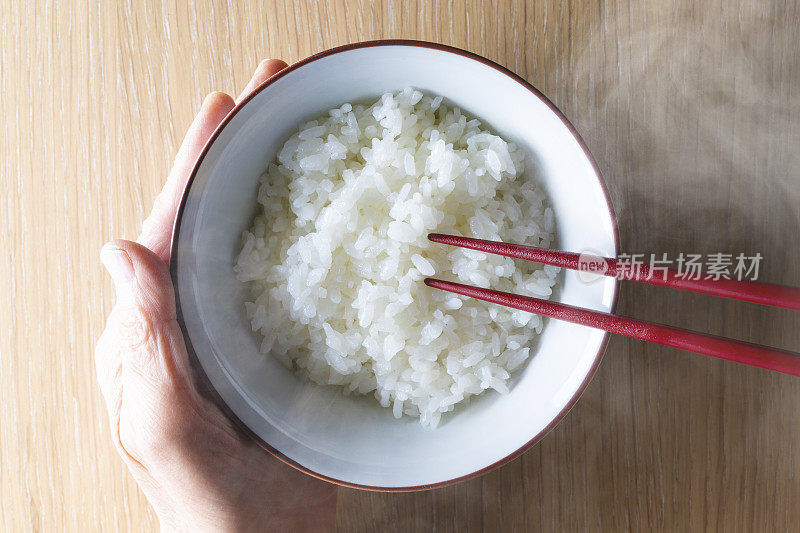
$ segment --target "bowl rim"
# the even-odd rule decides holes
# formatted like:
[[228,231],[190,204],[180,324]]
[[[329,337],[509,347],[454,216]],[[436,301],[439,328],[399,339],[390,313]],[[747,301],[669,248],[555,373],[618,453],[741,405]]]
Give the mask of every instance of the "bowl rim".
[[[611,219],[612,233],[615,256],[619,254],[619,238],[618,225],[607,185],[594,158],[576,129],[563,113],[540,91],[519,75],[493,61],[474,53],[456,47],[428,41],[399,39],[381,39],[351,43],[324,50],[291,64],[258,86],[234,107],[216,128],[204,146],[194,165],[182,194],[171,236],[169,270],[175,296],[176,318],[182,333],[196,381],[201,393],[212,399],[240,431],[268,453],[286,464],[315,478],[345,487],[378,492],[412,492],[439,488],[474,479],[514,460],[545,437],[569,412],[581,396],[599,367],[608,344],[610,333],[605,332],[592,364],[582,382],[557,415],[540,431],[518,449],[489,465],[468,474],[440,482],[413,486],[391,487],[359,484],[337,479],[314,471],[288,457],[265,441],[244,423],[223,400],[206,374],[192,346],[181,309],[177,280],[178,270],[178,244],[183,213],[195,178],[207,154],[223,130],[243,107],[263,90],[285,75],[317,60],[340,53],[359,49],[390,46],[401,46],[422,48],[455,54],[481,63],[514,80],[544,103],[567,128],[577,142],[593,169],[604,196]],[[610,313],[614,312],[618,303],[619,283],[614,281]]]

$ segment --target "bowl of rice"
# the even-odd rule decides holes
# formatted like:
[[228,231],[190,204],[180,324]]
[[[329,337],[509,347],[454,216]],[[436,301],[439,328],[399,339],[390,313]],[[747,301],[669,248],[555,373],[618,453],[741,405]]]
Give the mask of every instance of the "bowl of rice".
[[259,87],[230,113],[204,148],[184,194],[173,233],[171,265],[180,322],[200,384],[241,428],[270,453],[306,473],[342,485],[375,490],[400,491],[433,488],[477,476],[516,457],[546,434],[577,400],[599,364],[607,339],[607,333],[431,289],[422,282],[428,276],[544,298],[607,312],[613,311],[617,295],[616,279],[585,281],[574,272],[431,243],[426,235],[435,232],[613,256],[617,254],[616,223],[604,183],[584,143],[561,112],[525,80],[489,60],[455,48],[417,41],[377,41],[337,47],[294,64]]

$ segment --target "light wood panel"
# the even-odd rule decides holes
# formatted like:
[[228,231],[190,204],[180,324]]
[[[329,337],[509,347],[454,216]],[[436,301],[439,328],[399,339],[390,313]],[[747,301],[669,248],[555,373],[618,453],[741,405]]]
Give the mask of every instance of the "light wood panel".
[[[511,68],[536,85],[564,111],[585,138],[608,182],[619,219],[622,249],[627,252],[760,252],[764,257],[761,279],[800,286],[800,150],[800,69],[796,2],[746,0],[693,2],[356,1],[300,0],[293,2],[166,2],[162,3],[0,2],[0,225],[0,291],[8,303],[0,308],[0,524],[7,530],[155,530],[154,514],[112,450],[93,370],[92,347],[111,303],[112,291],[96,256],[103,241],[134,236],[164,178],[177,144],[205,94],[215,89],[237,93],[262,57],[280,57],[290,62],[336,44],[376,38],[420,38],[467,48]],[[399,530],[603,530],[642,529],[787,530],[800,525],[800,416],[800,383],[796,379],[615,337],[599,371],[578,405],[549,436],[514,463],[474,481],[427,493],[392,495],[340,490],[337,522],[341,531]],[[624,286],[619,313],[799,350],[800,314],[648,287]]]

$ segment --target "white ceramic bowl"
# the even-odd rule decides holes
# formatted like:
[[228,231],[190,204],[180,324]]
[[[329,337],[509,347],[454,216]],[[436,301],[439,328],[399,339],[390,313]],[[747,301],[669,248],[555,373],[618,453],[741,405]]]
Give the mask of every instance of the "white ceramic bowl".
[[[598,330],[557,321],[548,321],[529,363],[514,378],[511,392],[504,396],[491,391],[445,418],[439,429],[425,429],[413,418],[396,419],[372,398],[342,395],[339,389],[303,382],[272,358],[261,355],[242,309],[246,286],[236,280],[232,268],[243,230],[249,227],[256,212],[257,179],[299,124],[343,103],[367,99],[408,86],[442,96],[529,151],[532,169],[547,191],[556,216],[558,247],[576,252],[589,249],[610,257],[617,254],[616,222],[599,171],[576,131],[554,105],[520,77],[481,57],[454,48],[414,41],[382,41],[349,45],[323,52],[291,66],[264,84],[234,109],[210,139],[195,167],[181,205],[173,236],[171,269],[179,307],[179,319],[201,378],[227,411],[258,442],[281,459],[310,474],[340,484],[380,490],[427,489],[478,475],[515,457],[538,440],[562,418],[581,394],[601,359],[608,335]],[[608,278],[587,285],[572,271],[561,277],[560,302],[611,312],[616,300],[616,281]]]

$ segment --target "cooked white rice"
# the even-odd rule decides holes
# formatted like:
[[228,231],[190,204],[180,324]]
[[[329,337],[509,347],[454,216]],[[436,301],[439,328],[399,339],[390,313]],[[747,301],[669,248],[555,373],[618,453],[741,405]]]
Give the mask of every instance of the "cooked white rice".
[[431,243],[425,238],[430,231],[549,247],[553,238],[553,213],[545,204],[545,196],[529,176],[522,178],[523,156],[519,148],[482,128],[480,122],[434,98],[409,88],[394,94],[387,93],[371,106],[346,104],[305,125],[287,141],[260,180],[258,202],[263,208],[243,238],[243,246],[235,267],[239,280],[253,283],[252,301],[244,304],[253,329],[262,336],[261,349],[316,383],[342,386],[346,392],[373,393],[382,406],[392,409],[395,416],[418,416],[422,425],[436,427],[443,412],[489,388],[505,394],[510,374],[529,358],[531,341],[543,326],[539,316],[431,289],[421,282],[428,275],[545,298],[550,297],[558,268],[534,266],[503,257]]

